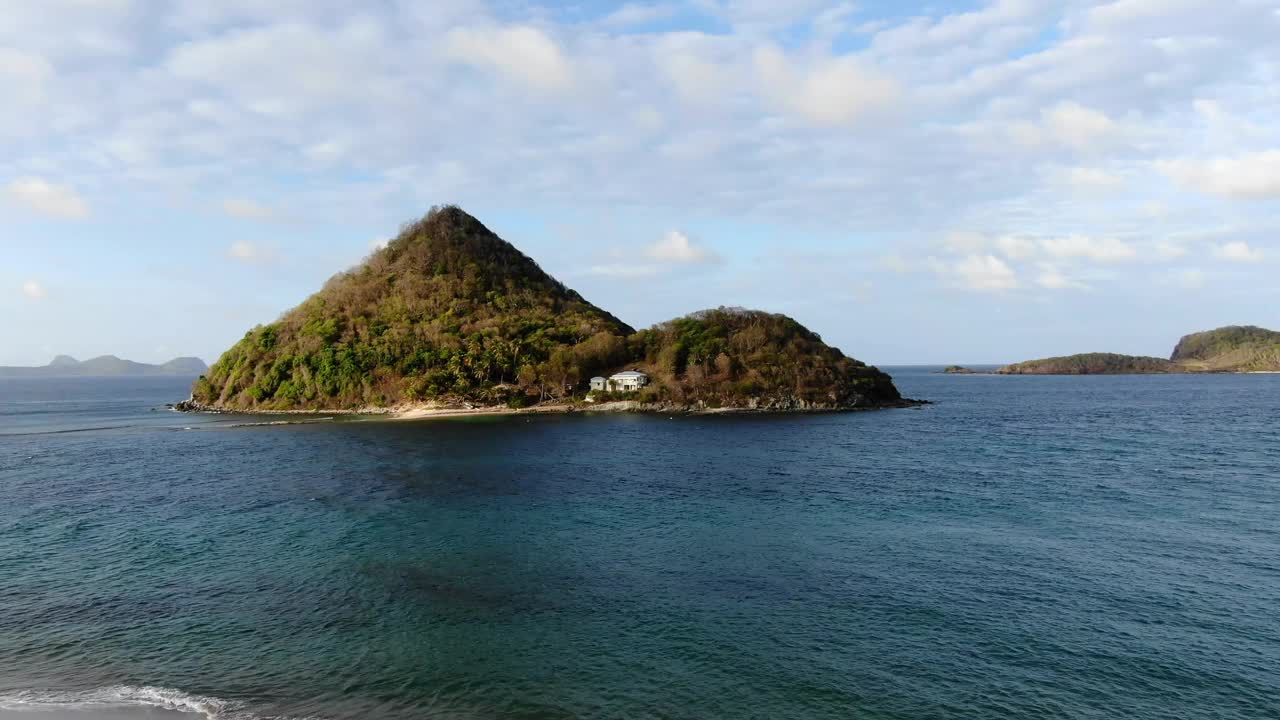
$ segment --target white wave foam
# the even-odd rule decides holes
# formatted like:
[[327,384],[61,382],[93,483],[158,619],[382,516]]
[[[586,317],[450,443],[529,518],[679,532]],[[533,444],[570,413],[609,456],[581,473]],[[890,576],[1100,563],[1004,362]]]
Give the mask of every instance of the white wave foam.
[[266,427],[279,426],[302,425],[334,421],[335,417],[322,417],[297,420],[282,420],[234,423],[225,427],[234,428]]
[[284,718],[264,718],[247,711],[239,703],[190,694],[174,689],[161,687],[120,685],[90,691],[72,692],[45,690],[27,690],[0,695],[0,710],[91,710],[97,708],[142,706],[200,715],[211,720],[288,720]]

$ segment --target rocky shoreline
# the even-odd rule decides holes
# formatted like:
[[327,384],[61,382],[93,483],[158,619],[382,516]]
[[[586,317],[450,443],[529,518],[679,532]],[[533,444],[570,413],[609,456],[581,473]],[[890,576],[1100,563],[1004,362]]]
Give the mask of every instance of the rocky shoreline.
[[670,403],[644,403],[636,401],[619,401],[600,403],[583,402],[543,404],[522,408],[432,403],[403,405],[391,407],[370,407],[351,409],[306,409],[245,411],[204,405],[191,399],[170,406],[176,412],[265,416],[368,416],[408,420],[449,417],[591,413],[628,413],[698,415],[747,414],[802,414],[835,413],[914,408],[929,405],[930,401],[906,399],[870,406],[840,406],[832,404],[811,403],[793,398],[787,401],[756,402],[746,406],[711,407],[704,404],[685,405]]

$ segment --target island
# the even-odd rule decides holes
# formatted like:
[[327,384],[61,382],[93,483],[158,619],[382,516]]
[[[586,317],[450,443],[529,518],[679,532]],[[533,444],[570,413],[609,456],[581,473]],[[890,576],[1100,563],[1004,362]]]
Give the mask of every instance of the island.
[[1280,373],[1280,332],[1252,326],[1229,326],[1214,330],[1187,335],[1178,342],[1169,359],[1106,353],[1090,353],[1021,362],[1000,368],[994,374],[1013,375],[1153,374],[1218,373]]
[[1189,372],[1252,372],[1271,373],[1280,372],[1280,333],[1255,326],[1231,326],[1189,335],[1181,339],[1172,353],[1171,360]]
[[517,411],[646,410],[667,412],[863,410],[918,405],[902,397],[889,375],[847,356],[788,316],[760,311],[725,307],[701,311],[638,331],[544,272],[534,261],[456,206],[436,207],[355,268],[332,277],[319,291],[273,323],[252,329],[196,381],[183,410],[253,412],[390,412],[404,414]]
[[943,374],[980,374],[973,370],[963,366],[955,365],[951,365],[944,368],[941,372]]
[[1154,357],[1132,356],[1110,353],[1086,353],[1068,356],[1047,358],[1012,364],[996,370],[994,374],[1011,375],[1044,375],[1048,374],[1061,375],[1111,374],[1160,374],[1174,372],[1175,365],[1168,360]]
[[126,360],[113,355],[105,355],[81,362],[67,355],[58,355],[48,365],[31,367],[0,367],[0,378],[108,377],[164,376],[179,377],[196,377],[206,372],[209,368],[201,359],[194,357],[180,357],[159,365],[142,363]]

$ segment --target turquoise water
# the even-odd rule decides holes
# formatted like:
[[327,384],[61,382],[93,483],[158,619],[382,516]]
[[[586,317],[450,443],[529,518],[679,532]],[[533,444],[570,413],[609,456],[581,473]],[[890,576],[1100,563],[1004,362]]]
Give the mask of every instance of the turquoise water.
[[159,406],[185,396],[184,383],[165,380],[0,381],[0,717],[169,717],[176,710],[215,717],[430,718],[1280,718],[1280,376],[1035,378],[939,375],[904,367],[893,372],[905,395],[938,401],[925,409],[790,417],[550,417],[236,427],[244,418],[177,415]]

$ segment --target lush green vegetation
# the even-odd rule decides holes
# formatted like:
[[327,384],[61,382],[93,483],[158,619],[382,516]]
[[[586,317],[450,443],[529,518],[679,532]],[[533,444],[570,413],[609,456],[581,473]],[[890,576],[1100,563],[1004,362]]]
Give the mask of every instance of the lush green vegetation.
[[522,402],[517,396],[533,393],[539,399],[563,396],[578,384],[582,374],[623,361],[629,327],[544,273],[535,263],[457,207],[435,208],[424,218],[403,228],[398,237],[354,270],[334,276],[322,290],[272,324],[255,328],[223,355],[193,390],[196,402],[227,407],[273,409],[366,407],[409,401],[447,398],[489,403]]
[[1230,326],[1210,331],[1189,335],[1181,339],[1173,351],[1172,361],[1185,365],[1188,369],[1202,371],[1280,371],[1280,332],[1273,331],[1253,326]]
[[1162,358],[1133,356],[1108,353],[1088,353],[1083,354],[1029,361],[1006,366],[997,371],[998,374],[1046,374],[1069,375],[1102,374],[1155,374],[1177,372],[1178,368],[1171,362]]
[[637,333],[630,341],[636,357],[636,366],[652,375],[655,387],[647,391],[657,398],[679,404],[712,407],[863,407],[895,402],[901,398],[889,375],[842,354],[839,350],[824,344],[820,337],[785,315],[723,307],[689,315]]
[[435,209],[354,270],[333,277],[322,290],[272,324],[255,328],[220,358],[192,389],[197,404],[223,408],[276,410],[361,408],[421,401],[519,406],[582,396],[591,375],[607,375],[625,367],[644,367],[655,379],[654,385],[629,399],[703,406],[824,407],[871,406],[901,399],[888,376],[843,355],[788,317],[736,309],[708,310],[637,333],[546,274],[535,263],[461,210],[450,207]]

